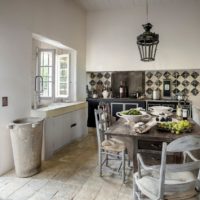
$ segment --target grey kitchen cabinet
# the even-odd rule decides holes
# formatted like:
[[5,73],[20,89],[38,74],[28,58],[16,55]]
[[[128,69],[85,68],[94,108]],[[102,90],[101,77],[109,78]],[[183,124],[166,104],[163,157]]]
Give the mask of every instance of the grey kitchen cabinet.
[[44,136],[43,155],[43,159],[46,160],[50,158],[55,152],[59,150],[64,146],[79,138],[80,138],[87,134],[86,120],[87,116],[87,110],[85,109],[81,109],[79,110],[73,111],[65,114],[54,117],[52,117],[45,119]]

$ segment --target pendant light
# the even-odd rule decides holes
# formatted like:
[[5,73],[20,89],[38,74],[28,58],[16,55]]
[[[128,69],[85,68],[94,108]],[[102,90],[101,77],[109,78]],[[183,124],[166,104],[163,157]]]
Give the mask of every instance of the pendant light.
[[159,42],[159,35],[150,31],[153,26],[152,24],[148,22],[148,0],[146,0],[146,5],[147,23],[143,25],[142,25],[145,31],[141,35],[137,36],[137,42],[138,48],[140,53],[141,61],[147,61],[145,62],[154,61],[155,59],[156,52],[157,50],[157,46]]

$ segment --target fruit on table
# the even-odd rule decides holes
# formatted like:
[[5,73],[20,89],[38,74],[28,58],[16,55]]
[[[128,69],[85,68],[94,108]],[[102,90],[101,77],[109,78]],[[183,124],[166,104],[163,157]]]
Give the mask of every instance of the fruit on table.
[[120,114],[127,115],[141,115],[141,112],[139,110],[135,109],[131,109],[129,110],[120,112],[122,113]]
[[185,132],[191,132],[192,130],[192,124],[187,120],[182,120],[178,122],[166,122],[158,124],[158,128],[168,131],[171,131],[172,133],[179,134]]

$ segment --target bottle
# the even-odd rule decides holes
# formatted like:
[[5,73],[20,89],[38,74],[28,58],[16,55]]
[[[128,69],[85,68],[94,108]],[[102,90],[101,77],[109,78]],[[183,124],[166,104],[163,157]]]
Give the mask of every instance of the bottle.
[[181,117],[182,115],[182,108],[180,103],[179,101],[176,109],[176,113],[177,117]]
[[105,98],[108,98],[109,94],[108,90],[106,89],[102,92],[103,98],[107,99]]
[[182,116],[183,120],[187,120],[188,116],[188,110],[186,109],[182,109]]
[[125,89],[123,82],[124,81],[120,81],[119,94],[120,92],[120,98],[123,98],[124,97]]
[[110,88],[110,91],[109,98],[113,98],[112,88]]
[[159,88],[157,88],[153,90],[153,100],[159,100],[160,98],[160,92]]

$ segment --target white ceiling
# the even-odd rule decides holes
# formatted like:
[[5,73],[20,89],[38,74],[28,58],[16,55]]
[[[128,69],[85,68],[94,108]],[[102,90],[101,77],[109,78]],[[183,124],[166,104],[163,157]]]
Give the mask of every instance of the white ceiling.
[[[142,5],[146,4],[146,0],[75,0],[87,11],[103,10],[112,9],[122,9],[134,7],[136,5]],[[148,0],[149,2],[149,4],[156,3],[164,1],[168,1],[166,0]]]

